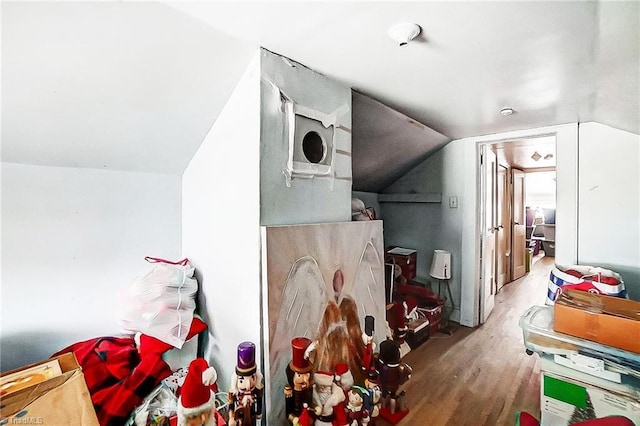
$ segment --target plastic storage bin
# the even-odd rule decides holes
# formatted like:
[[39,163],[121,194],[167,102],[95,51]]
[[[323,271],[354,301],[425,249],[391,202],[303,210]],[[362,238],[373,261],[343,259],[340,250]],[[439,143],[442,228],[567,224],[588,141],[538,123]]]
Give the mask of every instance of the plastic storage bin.
[[[636,382],[640,387],[640,355],[631,352],[561,333],[555,332],[553,328],[554,310],[553,306],[532,306],[520,318],[519,324],[523,331],[523,341],[528,354],[535,352],[552,356],[559,355],[569,359],[576,354],[602,361],[598,362],[605,370],[619,373],[627,381]],[[601,367],[593,367],[590,371],[588,365],[586,369],[591,373]],[[581,361],[574,359],[573,363]]]
[[546,257],[555,257],[555,241],[542,241],[542,245],[544,253]]

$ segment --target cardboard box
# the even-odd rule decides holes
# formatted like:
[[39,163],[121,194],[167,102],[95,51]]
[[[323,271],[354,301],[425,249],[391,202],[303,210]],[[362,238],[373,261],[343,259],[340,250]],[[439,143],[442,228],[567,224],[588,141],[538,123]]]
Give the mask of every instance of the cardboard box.
[[0,421],[9,424],[22,424],[67,425],[99,426],[97,418],[82,371],[73,353],[68,353],[57,357],[4,373],[0,377],[3,391],[0,409]]
[[423,319],[418,319],[411,322],[407,323],[408,330],[406,340],[412,350],[416,348],[426,341],[427,341],[430,336],[430,324],[428,319],[422,318]]
[[640,400],[632,397],[563,376],[542,370],[541,375],[541,426],[562,426],[572,424],[577,421],[610,416],[625,416],[636,424],[640,424]]
[[554,306],[554,331],[571,335],[628,351],[640,354],[640,302],[621,298],[573,290],[566,290],[557,299]]
[[417,250],[399,247],[389,247],[386,252],[387,256],[387,263],[392,263],[398,265],[401,269],[401,273],[408,281],[416,277]]

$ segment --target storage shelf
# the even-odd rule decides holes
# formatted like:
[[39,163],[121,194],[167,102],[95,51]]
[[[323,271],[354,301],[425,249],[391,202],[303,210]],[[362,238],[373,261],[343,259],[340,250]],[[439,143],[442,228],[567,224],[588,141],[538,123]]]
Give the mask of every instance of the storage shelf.
[[387,194],[378,194],[378,201],[382,203],[442,203],[442,193],[418,193],[414,194],[394,193]]

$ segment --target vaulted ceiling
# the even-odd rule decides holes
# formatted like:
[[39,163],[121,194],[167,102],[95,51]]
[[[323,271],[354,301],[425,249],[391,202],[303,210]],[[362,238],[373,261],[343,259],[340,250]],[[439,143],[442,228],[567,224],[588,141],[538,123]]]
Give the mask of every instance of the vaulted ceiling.
[[[9,162],[181,174],[223,106],[258,45],[295,60],[354,89],[354,116],[371,117],[385,105],[393,111],[376,116],[377,132],[365,119],[354,121],[354,187],[378,189],[450,139],[573,122],[595,121],[640,134],[640,3],[636,1],[424,2],[271,2],[144,2],[122,1],[86,2],[2,2],[2,160]],[[415,22],[423,28],[418,38],[401,49],[387,36],[388,27],[400,22]],[[370,160],[365,154],[389,161],[375,173],[389,173],[360,186],[371,172],[356,176]],[[506,118],[498,112],[507,105],[516,111]],[[388,130],[397,127],[397,119],[404,123],[392,138]],[[391,153],[406,153],[400,160]]]

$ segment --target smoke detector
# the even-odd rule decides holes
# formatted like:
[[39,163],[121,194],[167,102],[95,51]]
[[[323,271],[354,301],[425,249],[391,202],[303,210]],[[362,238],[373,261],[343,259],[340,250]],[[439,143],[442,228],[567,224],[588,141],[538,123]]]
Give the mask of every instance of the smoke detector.
[[400,47],[406,46],[409,42],[415,38],[420,34],[421,30],[420,26],[416,24],[412,23],[403,23],[394,26],[389,29],[388,33],[389,37],[395,41],[398,45]]

